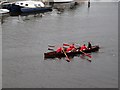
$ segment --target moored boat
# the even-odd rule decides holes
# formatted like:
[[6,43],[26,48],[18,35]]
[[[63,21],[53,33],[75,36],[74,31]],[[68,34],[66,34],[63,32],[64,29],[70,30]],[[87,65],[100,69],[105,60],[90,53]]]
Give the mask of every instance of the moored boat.
[[10,14],[11,16],[24,15],[36,14],[43,13],[47,12],[52,11],[52,7],[45,7],[45,5],[40,1],[18,1],[14,3],[3,4],[2,7],[2,8],[10,10]]
[[[73,57],[79,55],[79,54],[83,54],[83,52],[88,53],[96,52],[100,50],[98,49],[101,48],[97,45],[94,46],[93,45],[91,49],[88,49],[84,51],[77,50],[73,52],[66,53],[68,57]],[[63,53],[58,53],[55,51],[50,52],[44,53],[44,59],[51,58],[58,58],[65,57],[65,54]]]

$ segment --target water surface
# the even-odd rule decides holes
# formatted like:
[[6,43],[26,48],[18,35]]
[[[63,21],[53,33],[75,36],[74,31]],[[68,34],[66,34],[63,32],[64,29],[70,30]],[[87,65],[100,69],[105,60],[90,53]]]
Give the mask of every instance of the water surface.
[[[29,20],[21,20],[23,19],[18,20],[18,17],[7,17],[2,25],[2,55],[3,80],[2,85],[3,88],[26,88],[24,87],[31,88],[117,88],[118,86],[118,8],[118,4],[114,2],[100,3],[95,2],[90,4],[92,5],[88,10],[87,3],[81,6],[80,6],[73,10],[65,10],[63,13],[59,14],[55,11],[46,14],[42,17],[36,17],[28,16]],[[81,43],[79,44],[87,43],[90,40],[93,44],[97,44],[101,46],[100,52],[96,53],[92,53],[92,61],[91,63],[86,60],[79,57],[75,57],[68,63],[63,57],[61,60],[57,59],[51,60],[52,59],[44,60],[44,53],[47,52],[48,44],[56,45],[55,49],[65,42],[70,43],[74,42],[75,43]]]

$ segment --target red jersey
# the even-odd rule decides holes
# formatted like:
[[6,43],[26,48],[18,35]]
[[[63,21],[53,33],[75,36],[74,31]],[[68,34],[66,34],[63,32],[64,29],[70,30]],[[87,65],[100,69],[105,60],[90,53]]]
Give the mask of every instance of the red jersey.
[[87,48],[87,47],[83,45],[80,49],[82,52],[82,50],[86,50]]
[[62,52],[62,48],[61,47],[56,50],[57,53]]
[[69,51],[73,50],[73,48],[69,48],[71,47],[67,48],[66,52],[71,52]]
[[74,45],[70,45],[70,48],[75,48],[75,46]]

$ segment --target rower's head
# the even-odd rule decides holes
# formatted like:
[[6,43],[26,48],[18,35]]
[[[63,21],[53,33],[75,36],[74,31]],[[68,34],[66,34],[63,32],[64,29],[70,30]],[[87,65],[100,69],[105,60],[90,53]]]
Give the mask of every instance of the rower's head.
[[71,43],[70,48],[74,48],[74,44],[72,44]]

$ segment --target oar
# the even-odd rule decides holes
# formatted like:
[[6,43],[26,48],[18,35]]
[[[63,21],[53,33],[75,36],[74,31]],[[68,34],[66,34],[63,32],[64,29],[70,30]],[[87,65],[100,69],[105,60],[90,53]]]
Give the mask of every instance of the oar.
[[67,59],[66,61],[70,62],[70,60],[67,55],[63,48],[62,49],[62,50]]
[[[48,47],[55,48],[57,46],[53,45],[48,45]],[[65,48],[64,45],[63,48]]]
[[53,45],[48,45],[48,47],[56,47]]
[[[63,43],[63,46],[71,46],[69,44]],[[55,45],[47,45],[50,47],[55,47]]]
[[55,51],[54,49],[48,48],[48,50]]
[[[63,46],[69,46],[71,45],[67,44],[63,43]],[[57,47],[54,45],[48,45],[48,47]]]
[[63,46],[69,46],[71,45],[67,44],[63,43]]
[[82,53],[90,58],[92,58],[92,56],[91,55],[86,53],[80,50],[80,52],[82,52]]
[[91,60],[87,58],[83,58],[83,56],[79,56],[83,59],[85,59],[89,61],[90,63],[91,61]]

